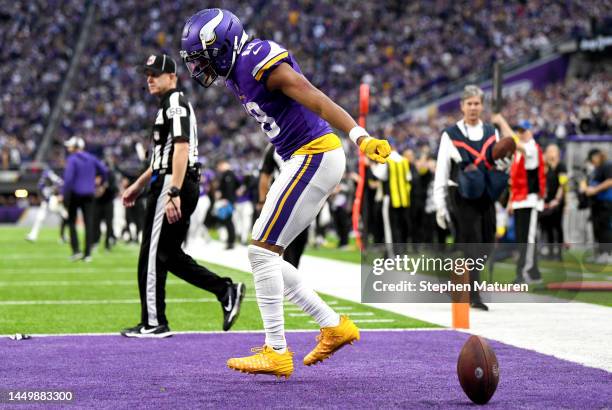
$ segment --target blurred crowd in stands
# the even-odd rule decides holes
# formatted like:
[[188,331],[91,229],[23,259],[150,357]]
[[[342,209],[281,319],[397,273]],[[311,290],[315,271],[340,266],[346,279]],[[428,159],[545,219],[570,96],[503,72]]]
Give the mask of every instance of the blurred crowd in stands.
[[[480,1],[384,2],[281,0],[249,2],[230,0],[222,3],[240,17],[251,35],[277,41],[293,51],[310,80],[351,112],[356,110],[357,83],[368,82],[372,87],[371,111],[399,115],[408,99],[426,91],[443,91],[455,79],[488,71],[494,60],[506,61],[532,57],[563,39],[592,36],[610,26],[609,1]],[[47,157],[60,163],[63,153],[61,142],[73,135],[83,136],[92,150],[113,155],[124,164],[135,159],[133,147],[139,142],[146,143],[148,132],[147,125],[155,105],[144,91],[145,80],[137,68],[149,53],[164,51],[178,59],[178,46],[184,19],[203,5],[195,0],[160,2],[150,0],[96,1],[95,27],[89,28],[87,47],[79,62],[76,78],[64,103],[55,146]],[[0,82],[5,91],[0,102],[0,167],[14,167],[21,161],[32,159],[65,74],[83,21],[85,1],[38,1],[14,3],[1,12]],[[263,148],[264,138],[224,88],[197,89],[181,65],[181,84],[194,103],[200,124],[200,150],[203,160],[230,157],[240,164],[256,164]],[[589,79],[566,88],[562,85],[531,95],[515,107],[507,107],[508,111],[540,108],[542,112],[531,112],[539,131],[559,135],[571,133],[585,116],[603,118],[603,122],[593,122],[592,127],[609,126],[609,113],[596,113],[593,94],[597,90],[609,100],[609,77]],[[399,139],[430,139],[439,136],[438,119],[423,122],[400,124],[395,128]],[[555,123],[561,117],[564,124]]]
[[0,98],[0,169],[17,169],[21,162],[32,160],[42,136],[51,108],[60,89],[63,78],[68,69],[77,37],[80,31],[80,21],[84,13],[85,2],[77,0],[34,0],[25,2],[12,2],[0,8],[0,83],[2,90]]
[[[532,90],[525,94],[507,98],[502,113],[513,124],[522,119],[527,119],[533,124],[534,136],[542,145],[555,142],[564,147],[564,140],[567,136],[583,134],[600,135],[609,134],[612,129],[612,73],[597,73],[586,79],[570,79],[565,82],[550,85],[542,90]],[[447,114],[434,114],[425,119],[408,119],[381,126],[371,132],[385,137],[394,136],[399,150],[427,145],[435,152],[441,130],[461,116],[459,109]]]

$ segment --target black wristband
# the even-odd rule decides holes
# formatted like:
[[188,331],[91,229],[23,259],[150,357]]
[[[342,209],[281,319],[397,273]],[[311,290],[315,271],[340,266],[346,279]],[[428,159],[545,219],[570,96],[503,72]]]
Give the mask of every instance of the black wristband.
[[180,189],[175,186],[173,186],[169,188],[168,195],[171,198],[179,197],[181,192]]

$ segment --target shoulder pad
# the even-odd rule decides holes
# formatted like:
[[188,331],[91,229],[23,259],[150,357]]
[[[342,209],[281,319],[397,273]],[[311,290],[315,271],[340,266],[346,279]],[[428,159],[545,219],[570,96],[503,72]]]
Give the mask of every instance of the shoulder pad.
[[258,81],[260,81],[267,70],[290,56],[289,55],[288,51],[283,47],[273,41],[259,40],[255,40],[248,44],[244,51],[241,53],[241,57],[246,64],[244,69],[250,71],[250,75]]

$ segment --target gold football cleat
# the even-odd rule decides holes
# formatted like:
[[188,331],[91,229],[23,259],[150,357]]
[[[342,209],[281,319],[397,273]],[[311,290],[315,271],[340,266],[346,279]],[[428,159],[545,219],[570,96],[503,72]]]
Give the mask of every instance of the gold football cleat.
[[265,345],[262,347],[257,347],[250,350],[256,354],[250,356],[239,358],[232,358],[227,361],[227,366],[231,369],[250,374],[267,374],[276,376],[278,378],[282,377],[289,378],[293,372],[293,353],[287,348],[284,353],[278,353],[271,347]]
[[318,342],[314,349],[306,356],[303,361],[305,365],[309,366],[321,362],[329,357],[335,352],[347,344],[353,344],[353,342],[360,339],[359,328],[345,315],[341,316],[339,325],[334,327],[321,328],[321,333],[317,337]]

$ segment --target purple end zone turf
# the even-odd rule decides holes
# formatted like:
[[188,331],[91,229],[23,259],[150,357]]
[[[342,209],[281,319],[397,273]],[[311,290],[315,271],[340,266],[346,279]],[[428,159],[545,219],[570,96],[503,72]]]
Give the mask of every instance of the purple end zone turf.
[[[271,376],[251,376],[229,370],[225,365],[227,358],[249,354],[249,348],[263,343],[262,334],[189,334],[161,340],[128,339],[116,336],[45,337],[22,341],[0,340],[0,390],[71,390],[75,396],[73,406],[93,408],[185,408],[204,407],[227,408],[425,408],[465,408],[473,406],[461,390],[456,373],[457,356],[468,335],[449,330],[435,331],[381,332],[363,332],[361,341],[338,352],[328,361],[313,367],[303,367],[302,358],[315,344],[315,333],[288,333],[289,346],[295,351],[295,372],[289,380],[278,382]],[[583,366],[549,356],[491,341],[500,363],[500,384],[488,407],[493,408],[574,408],[587,409],[612,407],[612,373]]]

